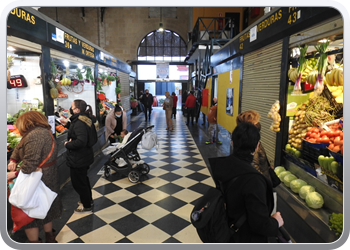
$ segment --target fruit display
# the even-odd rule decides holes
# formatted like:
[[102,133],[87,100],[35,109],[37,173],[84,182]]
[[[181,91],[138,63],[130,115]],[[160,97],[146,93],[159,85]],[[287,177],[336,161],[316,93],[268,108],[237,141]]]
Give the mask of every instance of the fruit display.
[[291,154],[298,158],[301,157],[301,152],[297,149],[289,144],[286,144],[285,149],[286,152]]
[[55,127],[56,131],[60,133],[62,133],[68,129],[66,128],[62,125],[58,125],[56,126]]
[[320,155],[318,158],[318,162],[322,169],[329,171],[336,175],[339,173],[339,169],[340,165],[335,159],[333,156],[328,156]]
[[343,65],[342,65],[338,67],[335,67],[330,71],[326,73],[326,75],[325,79],[328,86],[343,86]]
[[272,125],[271,123],[270,130],[271,130],[275,132],[279,132],[280,130],[280,126],[281,118],[279,113],[280,107],[279,101],[277,100],[272,106],[268,114],[268,118],[272,118],[273,120]]
[[65,77],[64,76],[60,82],[62,86],[71,85],[71,79]]
[[337,103],[343,103],[343,86],[327,86],[333,97]]

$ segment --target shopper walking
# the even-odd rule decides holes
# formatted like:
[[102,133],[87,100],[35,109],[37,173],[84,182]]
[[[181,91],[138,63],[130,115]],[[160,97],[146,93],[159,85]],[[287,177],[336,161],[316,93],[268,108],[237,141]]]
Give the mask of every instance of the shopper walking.
[[173,130],[173,126],[171,116],[172,116],[173,108],[173,96],[167,91],[166,90],[165,95],[166,98],[163,105],[163,109],[165,110],[166,122],[167,125],[166,130]]
[[195,91],[191,90],[190,93],[187,98],[185,104],[185,108],[187,111],[187,121],[186,125],[189,125],[190,118],[191,116],[191,122],[193,126],[194,122],[195,109],[196,101],[196,97],[193,95]]
[[[240,123],[234,130],[232,134],[233,152],[230,156],[209,159],[215,182],[221,184],[223,189],[227,191],[226,209],[230,220],[234,221],[245,214],[246,220],[239,229],[231,238],[230,242],[245,243],[267,243],[269,237],[276,237],[279,233],[279,229],[284,223],[282,216],[279,212],[272,214],[274,203],[272,187],[271,183],[252,166],[251,163],[259,145],[260,135],[258,128],[251,123]],[[237,177],[236,181],[229,187],[227,186],[230,180]]]
[[55,236],[55,232],[52,227],[53,220],[59,218],[61,215],[62,209],[59,191],[60,193],[58,170],[56,162],[57,156],[57,145],[51,133],[51,128],[46,117],[38,111],[28,111],[20,116],[16,121],[16,125],[22,137],[20,143],[15,147],[10,159],[8,166],[9,173],[7,175],[7,179],[14,179],[19,173],[15,171],[21,161],[20,170],[25,174],[29,174],[35,171],[41,162],[43,162],[45,158],[49,157],[42,167],[42,172],[43,174],[41,179],[45,185],[58,195],[53,202],[45,218],[43,219],[36,219],[30,223],[22,227],[30,243],[39,243],[43,242],[39,238],[39,228],[43,227],[47,244],[48,243],[57,243]]
[[88,140],[91,135],[92,130],[90,128],[93,123],[95,123],[95,118],[92,114],[92,109],[90,105],[87,105],[85,101],[81,100],[74,100],[71,105],[70,111],[72,115],[70,118],[70,123],[68,133],[67,140],[64,144],[67,150],[66,161],[67,166],[70,168],[70,175],[73,188],[79,195],[80,198],[79,207],[73,211],[79,214],[88,213],[92,213],[93,209],[93,202],[90,182],[87,173],[90,166],[94,160],[93,148],[88,145]]
[[[254,156],[253,163],[252,163],[255,168],[261,173],[270,181],[272,182],[273,187],[275,187],[280,184],[280,180],[279,179],[273,170],[273,166],[270,166],[270,164],[264,148],[261,142],[262,141],[260,141],[258,150]],[[236,119],[236,125],[240,124],[244,122],[249,122],[256,126],[259,130],[260,132],[261,128],[260,119],[260,115],[257,111],[253,110],[249,110],[239,114]]]
[[177,109],[176,111],[177,108],[177,104],[178,98],[175,93],[176,92],[172,92],[173,103],[172,114],[172,118],[173,116],[175,120],[176,118]]
[[152,106],[153,102],[153,98],[152,94],[150,94],[148,89],[146,89],[145,92],[142,97],[142,101],[141,101],[144,107],[145,119],[146,123],[147,121],[147,110],[148,112],[148,118],[149,122],[151,118]]
[[206,142],[207,145],[212,144],[216,142],[218,144],[222,144],[222,142],[218,140],[218,136],[219,130],[217,120],[217,97],[214,97],[213,100],[213,106],[211,107],[207,116],[207,118],[209,125],[208,130],[209,136],[209,140],[207,141]]
[[116,105],[108,114],[106,118],[105,125],[106,129],[105,130],[105,137],[107,141],[108,139],[110,143],[113,143],[118,142],[118,136],[120,136],[121,131],[127,128],[127,116],[125,111],[118,105]]

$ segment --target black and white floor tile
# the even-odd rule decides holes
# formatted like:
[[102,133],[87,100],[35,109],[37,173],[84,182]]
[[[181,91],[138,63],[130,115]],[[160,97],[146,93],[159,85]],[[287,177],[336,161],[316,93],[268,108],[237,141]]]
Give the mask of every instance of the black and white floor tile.
[[63,243],[201,243],[194,227],[190,224],[190,213],[196,200],[202,196],[208,188],[215,185],[206,164],[183,118],[179,115],[177,120],[173,119],[174,125],[174,131],[166,131],[165,117],[163,111],[153,112],[151,122],[142,122],[139,126],[144,127],[150,124],[155,125],[153,129],[157,134],[159,145],[158,149],[145,150],[138,146],[138,151],[142,159],[150,166],[151,170],[147,175],[143,176],[141,181],[137,183],[131,183],[126,176],[121,176],[118,172],[106,178],[101,174],[93,186],[94,214],[82,215],[72,214],[57,236],[58,242]]

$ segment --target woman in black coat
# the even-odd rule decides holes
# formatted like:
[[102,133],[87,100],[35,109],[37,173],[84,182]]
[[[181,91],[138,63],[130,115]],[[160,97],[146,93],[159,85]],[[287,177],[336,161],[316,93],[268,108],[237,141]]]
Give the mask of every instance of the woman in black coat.
[[94,155],[92,147],[88,146],[89,135],[91,132],[90,126],[97,120],[92,114],[91,106],[86,104],[86,102],[82,100],[74,100],[70,109],[71,114],[67,140],[65,146],[67,150],[66,155],[66,163],[70,170],[71,180],[73,187],[80,197],[79,207],[73,212],[78,213],[91,213],[93,204],[91,188],[87,173],[90,165],[94,162]]
[[[259,131],[252,123],[241,123],[235,129],[232,134],[232,140],[234,149],[233,154],[227,157],[213,158],[209,160],[212,169],[214,181],[219,185],[221,185],[226,192],[227,196],[227,209],[229,218],[234,221],[238,219],[241,215],[246,214],[246,220],[237,233],[231,238],[231,242],[246,243],[268,243],[268,237],[274,237],[278,235],[279,229],[284,223],[282,218],[279,212],[271,215],[274,203],[272,187],[271,183],[251,165],[255,153],[259,145],[260,136]],[[237,176],[239,178],[230,186],[229,190],[226,190],[228,182]]]

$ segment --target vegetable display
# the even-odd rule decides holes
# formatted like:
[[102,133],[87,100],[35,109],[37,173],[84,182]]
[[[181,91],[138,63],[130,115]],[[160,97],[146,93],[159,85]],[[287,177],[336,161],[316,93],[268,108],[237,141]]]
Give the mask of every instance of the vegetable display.
[[296,94],[302,94],[301,88],[302,76],[304,69],[306,66],[306,61],[305,57],[307,50],[308,46],[306,44],[303,49],[299,46],[300,53],[299,62],[299,63],[297,71],[298,76],[295,83],[293,92],[291,93]]
[[297,178],[294,174],[290,173],[292,174],[286,174],[283,178],[283,183],[288,187],[290,187],[290,182],[297,179]]
[[341,213],[332,213],[329,218],[329,227],[331,231],[334,231],[337,236],[340,236],[342,234],[343,230],[343,214]]
[[290,183],[290,189],[295,193],[299,193],[300,188],[303,186],[307,185],[307,182],[303,181],[305,180],[299,179],[294,179],[296,180],[292,180]]
[[324,200],[322,195],[315,191],[314,192],[310,192],[306,195],[305,199],[306,203],[309,207],[314,209],[318,209],[322,207],[324,203]]
[[272,106],[268,114],[268,118],[272,118],[273,120],[272,125],[271,123],[270,130],[271,130],[275,132],[279,132],[280,130],[280,126],[281,118],[279,113],[280,107],[279,101],[277,100]]
[[315,48],[319,54],[319,61],[317,66],[318,74],[317,80],[315,85],[314,88],[314,94],[317,96],[321,95],[322,92],[324,88],[323,77],[324,76],[327,65],[327,54],[325,53],[329,44],[329,40],[327,39],[328,40],[324,43],[318,44],[315,46]]
[[315,188],[313,186],[309,185],[304,185],[306,186],[302,186],[299,190],[299,196],[303,199],[305,200],[306,196],[310,193],[315,191]]

